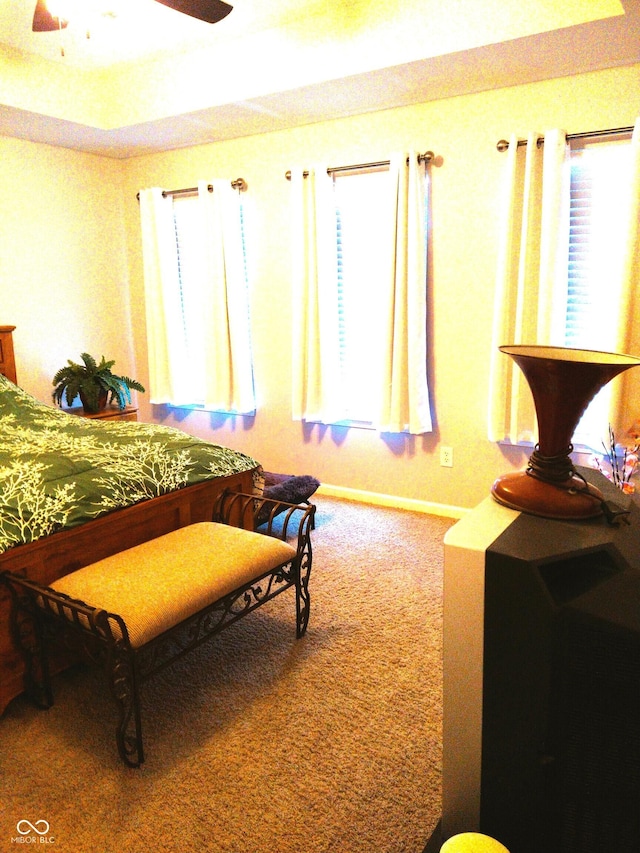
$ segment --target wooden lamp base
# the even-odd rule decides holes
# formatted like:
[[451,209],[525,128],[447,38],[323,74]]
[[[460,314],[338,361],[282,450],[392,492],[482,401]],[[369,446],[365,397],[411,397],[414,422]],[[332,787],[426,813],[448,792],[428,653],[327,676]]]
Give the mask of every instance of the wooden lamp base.
[[526,471],[502,475],[493,484],[491,494],[498,502],[512,509],[543,517],[564,520],[576,520],[592,518],[601,515],[603,495],[596,487],[575,476],[559,484],[549,483],[537,478]]
[[577,475],[570,458],[573,433],[585,409],[597,391],[616,376],[631,367],[640,365],[640,358],[620,354],[546,346],[516,345],[499,347],[500,351],[510,356],[522,370],[531,390],[535,406],[539,432],[539,441],[529,461],[529,470],[503,475],[494,482],[491,493],[497,501],[513,509],[548,518],[572,520],[590,518],[603,513],[603,498],[600,492]]

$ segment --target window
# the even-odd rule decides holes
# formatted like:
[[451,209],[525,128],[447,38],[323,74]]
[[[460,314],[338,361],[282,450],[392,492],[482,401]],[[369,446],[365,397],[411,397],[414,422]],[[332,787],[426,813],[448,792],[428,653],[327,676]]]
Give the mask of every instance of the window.
[[342,384],[346,406],[346,421],[367,424],[374,422],[377,410],[379,375],[375,367],[378,351],[375,344],[381,340],[385,311],[385,285],[388,274],[387,236],[383,214],[382,195],[387,192],[388,170],[334,174],[337,232],[338,271],[339,353],[340,376],[335,379]]
[[208,410],[236,414],[255,414],[255,405],[249,317],[249,302],[243,207],[240,193],[229,181],[218,179],[209,184],[199,181],[197,191],[166,192],[157,187],[140,191],[140,202],[149,360],[150,395],[153,403],[190,407],[203,407]]
[[[622,241],[627,227],[624,218],[628,208],[629,168],[629,143],[624,141],[582,144],[572,149],[570,161],[570,222],[566,290],[558,301],[558,310],[564,313],[564,347],[615,351],[617,344],[622,266],[624,254]],[[585,413],[574,434],[574,444],[583,444],[594,449],[601,448],[603,426],[607,424],[611,390],[609,383],[596,396]]]
[[[565,133],[557,128],[545,132],[544,144],[537,144],[537,134],[531,133],[522,147],[515,134],[509,142],[501,209],[501,232],[498,247],[489,387],[488,428],[489,440],[514,444],[527,443],[532,439],[535,418],[530,391],[512,364],[505,362],[498,348],[506,341],[519,344],[534,343],[594,350],[616,350],[632,331],[629,317],[623,316],[623,306],[629,302],[631,281],[627,271],[632,232],[630,189],[635,180],[635,145],[623,140],[583,139],[568,151]],[[573,434],[575,447],[599,448],[609,420],[612,398],[619,384],[605,385],[602,394],[590,406]]]
[[200,307],[200,291],[202,284],[198,259],[203,238],[201,223],[198,214],[197,196],[180,196],[173,199],[173,214],[178,264],[179,303],[181,311],[179,319],[184,341],[192,388],[188,397],[195,402],[203,403],[198,390],[204,386],[204,326]]
[[[378,167],[369,171],[337,171],[333,173],[337,227],[340,375],[337,379],[342,385],[346,407],[346,421],[352,424],[369,425],[375,421],[379,407],[381,342],[386,335],[385,326],[390,320],[388,281],[391,275],[389,255],[389,212],[385,201],[390,191],[390,177],[388,168]],[[424,223],[426,252],[426,208]]]
[[425,195],[427,183],[423,158],[414,153],[394,152],[388,164],[328,170],[322,165],[306,171],[299,167],[292,171],[291,231],[293,302],[292,416],[294,420],[369,426],[383,433],[421,434],[432,430],[427,371],[427,304]]

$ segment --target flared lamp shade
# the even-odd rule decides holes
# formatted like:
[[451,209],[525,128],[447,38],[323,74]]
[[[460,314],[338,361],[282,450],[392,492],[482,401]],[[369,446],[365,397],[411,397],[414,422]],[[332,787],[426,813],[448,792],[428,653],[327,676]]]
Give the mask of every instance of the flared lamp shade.
[[601,514],[602,494],[577,475],[570,457],[573,434],[588,404],[599,390],[617,375],[632,367],[640,365],[640,359],[632,356],[596,351],[544,346],[501,346],[500,351],[511,357],[522,370],[532,393],[537,417],[539,439],[526,471],[502,476],[494,482],[491,492],[497,501],[509,507],[545,517],[565,519],[589,518]]

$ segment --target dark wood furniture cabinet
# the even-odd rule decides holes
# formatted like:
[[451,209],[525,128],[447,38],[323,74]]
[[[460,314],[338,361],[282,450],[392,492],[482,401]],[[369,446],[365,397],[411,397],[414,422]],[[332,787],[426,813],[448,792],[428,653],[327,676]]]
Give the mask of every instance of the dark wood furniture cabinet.
[[137,421],[137,407],[131,406],[127,406],[122,410],[115,406],[107,406],[106,408],[96,413],[86,413],[82,407],[68,408],[64,408],[64,412],[89,419],[96,419],[112,421]]

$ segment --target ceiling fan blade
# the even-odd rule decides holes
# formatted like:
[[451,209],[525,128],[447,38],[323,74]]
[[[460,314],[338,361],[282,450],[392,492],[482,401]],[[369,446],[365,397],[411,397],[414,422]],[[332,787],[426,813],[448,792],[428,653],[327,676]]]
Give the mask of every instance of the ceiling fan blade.
[[233,7],[222,0],[155,0],[158,2],[177,11],[209,23],[216,23],[224,18],[231,12]]
[[56,31],[67,26],[67,22],[51,15],[46,6],[44,0],[37,0],[32,25],[32,31],[37,32],[45,32]]

